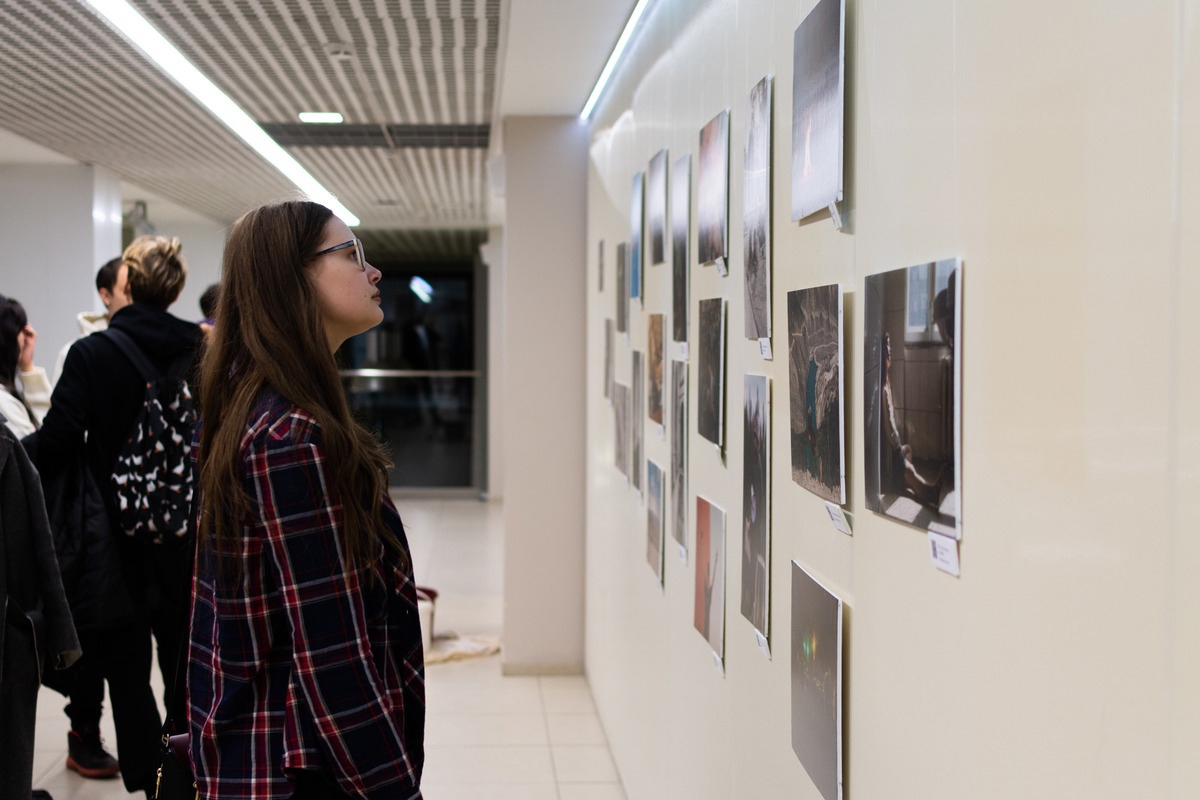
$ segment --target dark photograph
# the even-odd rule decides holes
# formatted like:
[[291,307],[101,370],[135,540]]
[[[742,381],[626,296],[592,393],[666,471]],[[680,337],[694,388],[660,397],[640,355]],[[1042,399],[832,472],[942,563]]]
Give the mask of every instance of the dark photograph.
[[605,345],[604,368],[604,396],[611,400],[611,395],[614,372],[614,327],[612,319],[605,318]]
[[672,526],[672,535],[675,541],[686,550],[687,542],[687,466],[687,406],[688,362],[674,359],[671,363],[671,444],[670,451]]
[[614,432],[615,443],[614,452],[614,462],[619,471],[628,479],[630,474],[629,452],[630,432],[629,424],[630,396],[629,387],[619,383],[613,383],[613,398]]
[[694,626],[708,642],[713,652],[723,661],[724,654],[725,534],[725,511],[698,495],[696,502],[696,542],[695,577]]
[[663,314],[649,314],[648,319],[648,342],[647,346],[648,374],[648,397],[647,406],[649,418],[660,425],[664,425],[663,402],[664,364],[664,338],[665,322]]
[[764,376],[746,375],[744,396],[743,527],[741,569],[741,612],[764,638],[769,638],[770,554],[770,379]]
[[657,152],[650,160],[646,181],[646,221],[649,244],[649,264],[656,265],[665,262],[666,217],[667,219],[667,177],[668,151],[664,149]]
[[691,155],[686,154],[674,162],[670,175],[671,187],[670,201],[672,240],[672,292],[673,298],[672,317],[673,331],[672,340],[678,342],[688,342],[689,300],[689,274]]
[[628,257],[628,270],[630,278],[629,298],[641,298],[642,280],[643,240],[644,172],[638,172],[634,177],[632,186],[630,212],[630,239]]
[[792,628],[791,633],[791,725],[793,750],[824,800],[839,800],[842,781],[842,704],[841,700],[842,666],[842,602],[810,576],[797,562],[793,561],[791,599]]
[[698,175],[698,257],[700,263],[707,264],[727,257],[728,228],[729,138],[729,111],[724,109],[701,130]]
[[700,300],[698,323],[698,394],[697,425],[699,434],[719,447],[723,447],[724,389],[724,355],[725,302],[723,298]]
[[960,360],[957,345],[961,323],[961,272],[959,259],[949,259],[868,276],[865,281],[864,326],[864,455],[866,508],[913,526],[956,538],[961,538]]
[[792,147],[792,221],[798,221],[842,199],[843,189],[844,59],[844,0],[820,0],[797,28],[794,37]]
[[615,277],[616,285],[616,330],[621,333],[628,333],[629,288],[627,274],[627,244],[622,242],[617,245],[616,252]]
[[642,473],[644,454],[644,428],[645,378],[643,352],[634,350],[632,356],[630,426],[631,424],[630,453],[631,480],[634,487],[640,492],[643,486]]
[[840,285],[835,284],[787,293],[791,464],[793,481],[825,500],[844,505],[846,496],[845,479],[843,394],[843,297]]
[[771,151],[772,82],[769,76],[763,78],[749,93],[746,138],[744,154],[743,219],[745,274],[745,338],[754,340],[771,337]]

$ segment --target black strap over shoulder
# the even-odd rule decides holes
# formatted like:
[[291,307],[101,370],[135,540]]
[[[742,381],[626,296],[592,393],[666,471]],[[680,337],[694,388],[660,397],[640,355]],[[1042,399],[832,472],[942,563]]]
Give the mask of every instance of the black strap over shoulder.
[[132,363],[147,383],[154,381],[158,376],[157,371],[135,340],[126,333],[118,329],[109,328],[99,333],[114,343]]

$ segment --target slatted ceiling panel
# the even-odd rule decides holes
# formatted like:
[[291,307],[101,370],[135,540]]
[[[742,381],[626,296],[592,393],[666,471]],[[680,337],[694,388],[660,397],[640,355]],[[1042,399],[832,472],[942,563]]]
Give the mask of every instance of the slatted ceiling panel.
[[[446,264],[473,260],[478,253],[478,249],[487,239],[486,231],[463,229],[446,229],[442,230],[390,230],[384,231],[362,230],[358,232],[370,260],[386,272],[421,266],[425,264]],[[378,259],[374,254],[381,253],[404,253],[403,257],[393,260]]]
[[82,162],[99,164],[156,192],[156,175],[191,174],[212,185],[208,190],[174,195],[200,212],[223,219],[232,205],[245,208],[281,192],[291,185],[153,67],[120,36],[79,2],[61,1],[0,5],[0,118],[7,129]]
[[[258,121],[292,123],[300,110],[339,110],[353,123],[381,126],[487,126],[494,103],[501,0],[134,0],[134,5],[201,70]],[[294,187],[241,142],[79,0],[0,1],[0,126],[80,161],[107,167],[128,181],[219,220],[230,221],[257,204],[296,194]],[[364,228],[433,226],[481,229],[486,224],[485,151],[442,139],[434,149],[425,140],[396,136],[397,149],[350,147],[292,147],[291,154],[364,221]],[[478,241],[478,236],[454,238],[439,230],[429,242],[408,231],[391,239],[397,247],[421,247],[444,253]],[[354,54],[348,61],[331,58],[330,45],[348,43]]]

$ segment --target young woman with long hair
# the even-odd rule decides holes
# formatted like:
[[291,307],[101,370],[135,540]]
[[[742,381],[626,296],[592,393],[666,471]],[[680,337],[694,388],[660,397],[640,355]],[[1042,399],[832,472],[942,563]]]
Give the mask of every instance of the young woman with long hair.
[[357,239],[324,205],[291,200],[250,211],[234,224],[227,237],[216,317],[202,364],[200,429],[196,453],[198,496],[197,547],[188,677],[190,751],[202,798],[344,797],[420,799],[424,719],[423,658],[411,561],[402,523],[387,493],[387,458],[376,438],[352,420],[332,354],[345,340],[382,322],[377,270],[367,262]]
[[20,301],[0,295],[0,413],[5,417],[7,425],[17,438],[22,438],[38,428],[49,406],[50,388],[44,369],[33,365],[36,332],[28,323],[27,315]]

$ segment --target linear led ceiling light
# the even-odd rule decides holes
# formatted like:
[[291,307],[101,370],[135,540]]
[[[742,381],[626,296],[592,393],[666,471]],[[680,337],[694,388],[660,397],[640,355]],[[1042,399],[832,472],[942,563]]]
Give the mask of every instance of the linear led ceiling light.
[[344,122],[343,115],[337,112],[299,112],[298,117],[301,122],[309,124],[339,124]]
[[580,119],[586,121],[603,92],[619,61],[639,20],[650,0],[638,0],[614,48],[580,114]]
[[328,207],[350,227],[360,225],[360,220],[343,205],[288,153],[281,147],[231,99],[197,69],[164,37],[124,0],[84,0],[119,30],[165,72],[203,105],[231,130],[313,200]]

